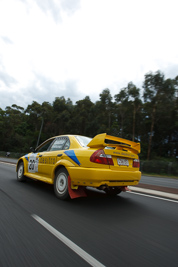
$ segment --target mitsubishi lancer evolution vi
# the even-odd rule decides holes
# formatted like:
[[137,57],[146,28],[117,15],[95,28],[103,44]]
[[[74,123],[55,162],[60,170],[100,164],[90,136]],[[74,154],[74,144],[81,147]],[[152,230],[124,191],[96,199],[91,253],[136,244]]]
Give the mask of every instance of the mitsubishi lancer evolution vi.
[[111,136],[104,133],[95,136],[93,139],[88,137],[77,135],[64,135],[53,137],[44,142],[32,152],[23,156],[18,160],[16,168],[17,174],[17,180],[21,182],[29,178],[52,184],[53,184],[55,193],[58,198],[64,200],[69,198],[73,198],[85,195],[85,187],[92,187],[106,192],[106,194],[112,195],[116,195],[127,189],[127,186],[136,185],[138,184],[141,177],[141,172],[139,171],[140,163],[138,155],[140,152],[140,143],[138,143],[117,137]]

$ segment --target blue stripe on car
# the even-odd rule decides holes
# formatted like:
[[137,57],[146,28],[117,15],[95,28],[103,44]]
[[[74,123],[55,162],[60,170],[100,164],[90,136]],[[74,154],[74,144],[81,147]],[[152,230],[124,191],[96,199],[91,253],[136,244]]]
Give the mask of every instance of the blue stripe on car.
[[74,150],[70,150],[63,152],[76,163],[76,164],[81,165],[81,164],[75,154]]

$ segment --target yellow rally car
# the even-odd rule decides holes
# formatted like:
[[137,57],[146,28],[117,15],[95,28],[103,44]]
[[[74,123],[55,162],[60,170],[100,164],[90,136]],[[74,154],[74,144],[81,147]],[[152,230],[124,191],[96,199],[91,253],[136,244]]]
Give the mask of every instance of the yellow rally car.
[[18,181],[24,181],[26,177],[45,182],[50,184],[54,184],[54,192],[58,198],[63,199],[73,198],[85,195],[84,187],[93,187],[102,190],[111,195],[115,195],[126,190],[127,185],[137,185],[141,177],[141,173],[139,170],[140,164],[138,154],[140,151],[140,144],[131,141],[116,137],[110,136],[105,133],[97,135],[92,139],[88,137],[77,135],[69,135],[57,136],[49,139],[36,148],[34,152],[28,154],[22,157],[18,160],[16,168]]

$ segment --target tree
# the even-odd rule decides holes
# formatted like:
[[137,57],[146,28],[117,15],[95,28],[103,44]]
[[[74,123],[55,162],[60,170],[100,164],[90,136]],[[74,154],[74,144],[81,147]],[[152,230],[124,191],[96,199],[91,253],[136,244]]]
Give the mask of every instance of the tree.
[[[10,151],[16,150],[20,145],[22,141],[23,144],[24,136],[26,133],[26,128],[25,119],[24,108],[21,107],[14,104],[11,107],[9,106],[6,107],[5,111],[1,111],[2,135],[3,140],[2,145],[2,149],[7,151],[8,150],[12,150]],[[21,138],[21,134],[23,134],[23,138]]]
[[98,96],[100,96],[100,100],[98,104],[99,104],[100,108],[99,116],[98,116],[100,121],[108,133],[111,131],[111,127],[113,118],[113,106],[112,97],[108,88],[107,88],[102,91],[102,93]]
[[93,123],[94,117],[93,108],[94,104],[93,103],[90,99],[89,96],[87,96],[82,100],[77,101],[75,106],[74,107],[72,119],[72,129],[73,129],[75,133],[88,136],[92,136],[93,134],[93,129],[94,125]]
[[74,106],[69,97],[67,100],[62,96],[56,97],[52,104],[48,102],[39,103],[34,101],[25,109],[15,104],[6,107],[3,111],[0,107],[0,150],[5,151],[28,152],[31,146],[35,147],[39,136],[40,128],[42,127],[40,138],[40,143],[50,137],[61,134],[79,134],[94,137],[96,134],[105,132],[111,135],[118,136],[131,140],[140,141],[142,149],[141,158],[172,157],[178,156],[178,76],[173,79],[165,79],[164,74],[159,71],[152,73],[146,73],[143,84],[143,99],[140,95],[140,89],[135,86],[132,82],[128,83],[126,87],[122,88],[114,97],[114,103],[109,88],[104,89],[99,96],[99,100],[94,103],[91,101],[89,96],[77,101]]
[[[145,109],[147,110],[147,114],[148,118],[150,121],[150,128],[149,135],[148,148],[147,157],[148,161],[150,158],[152,143],[153,137],[155,134],[154,130],[155,130],[156,119],[160,118],[159,125],[161,125],[162,118],[164,117],[164,121],[168,116],[170,119],[170,113],[169,113],[172,103],[174,95],[174,87],[172,81],[169,79],[165,80],[164,75],[164,74],[159,71],[158,70],[155,74],[151,73],[151,72],[145,75],[145,79],[143,84],[144,92]],[[165,121],[164,124],[165,126]]]
[[140,89],[135,86],[132,82],[130,82],[127,87],[128,96],[130,100],[130,103],[133,107],[133,115],[132,132],[132,141],[135,141],[135,135],[136,119],[136,114],[141,107],[142,103],[140,99]]
[[124,122],[126,121],[126,117],[125,115],[128,109],[128,101],[129,97],[128,95],[127,88],[123,88],[119,93],[114,96],[115,98],[116,107],[118,111],[118,122],[120,122],[120,131],[119,133],[120,137],[123,137],[124,131]]

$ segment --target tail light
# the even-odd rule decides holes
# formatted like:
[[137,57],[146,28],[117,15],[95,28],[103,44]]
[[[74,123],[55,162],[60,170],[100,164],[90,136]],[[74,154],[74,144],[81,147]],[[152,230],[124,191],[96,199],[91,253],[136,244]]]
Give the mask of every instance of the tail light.
[[95,163],[102,164],[110,165],[114,165],[112,158],[112,156],[111,155],[107,155],[103,152],[105,151],[101,149],[96,151],[91,155],[90,160],[90,161]]
[[133,167],[139,168],[140,166],[140,162],[139,158],[137,159],[133,159]]

